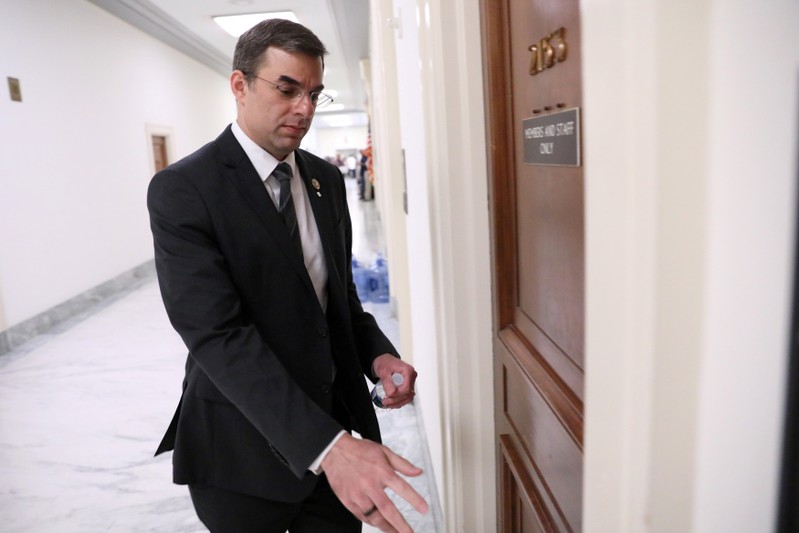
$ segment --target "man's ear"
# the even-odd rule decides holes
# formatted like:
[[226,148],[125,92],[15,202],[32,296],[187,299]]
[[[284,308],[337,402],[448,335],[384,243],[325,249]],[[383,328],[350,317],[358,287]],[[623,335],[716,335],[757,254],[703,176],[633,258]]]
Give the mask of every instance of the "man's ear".
[[246,97],[248,90],[248,84],[246,78],[244,74],[241,70],[234,70],[231,75],[230,80],[230,84],[231,90],[237,100]]

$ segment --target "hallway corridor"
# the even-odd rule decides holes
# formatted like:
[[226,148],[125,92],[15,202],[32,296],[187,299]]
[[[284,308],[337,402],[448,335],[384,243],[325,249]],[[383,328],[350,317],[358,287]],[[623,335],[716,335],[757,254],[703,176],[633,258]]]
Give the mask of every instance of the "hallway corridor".
[[[4,532],[205,532],[195,515],[186,488],[171,484],[171,454],[152,455],[179,399],[186,349],[166,318],[156,281],[151,277],[128,291],[101,303],[0,358],[0,498],[0,523]],[[430,466],[426,446],[413,404],[397,411],[378,411],[385,444],[429,472]],[[374,205],[353,200],[350,205],[353,210],[354,250],[364,259],[382,248],[379,218]],[[387,304],[365,304],[398,347],[398,328]],[[423,517],[406,506],[400,508],[417,533],[436,533],[432,511]],[[434,480],[426,474],[410,482],[429,502]],[[348,192],[354,193],[354,180],[347,180]]]

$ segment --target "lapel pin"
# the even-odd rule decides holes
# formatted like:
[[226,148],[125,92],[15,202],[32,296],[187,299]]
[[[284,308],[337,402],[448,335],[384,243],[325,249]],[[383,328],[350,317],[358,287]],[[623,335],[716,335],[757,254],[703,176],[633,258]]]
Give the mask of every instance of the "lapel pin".
[[314,177],[311,181],[313,187],[318,191],[320,190],[320,185],[319,181],[315,178]]

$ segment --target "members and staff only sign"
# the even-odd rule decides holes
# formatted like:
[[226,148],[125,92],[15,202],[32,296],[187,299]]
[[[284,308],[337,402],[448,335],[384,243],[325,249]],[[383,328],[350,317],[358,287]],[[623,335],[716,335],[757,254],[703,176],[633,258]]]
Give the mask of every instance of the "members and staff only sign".
[[580,134],[579,107],[523,120],[524,163],[533,165],[580,166]]

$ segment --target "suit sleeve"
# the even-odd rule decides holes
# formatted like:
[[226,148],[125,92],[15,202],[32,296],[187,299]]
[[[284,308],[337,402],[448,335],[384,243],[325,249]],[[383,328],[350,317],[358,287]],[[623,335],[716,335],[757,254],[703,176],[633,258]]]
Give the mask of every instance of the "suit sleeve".
[[187,178],[174,169],[168,169],[154,176],[148,191],[148,206],[154,239],[156,268],[163,299],[170,321],[189,349],[190,356],[216,387],[258,430],[281,454],[297,477],[304,476],[308,467],[342,428],[313,401],[292,378],[253,325],[247,321],[240,296],[228,269],[207,207],[201,194]]

